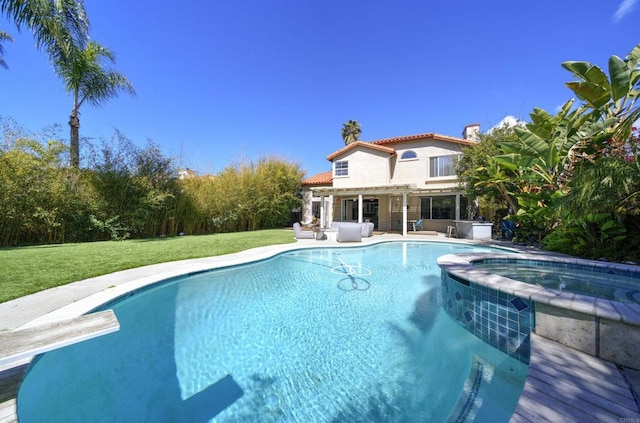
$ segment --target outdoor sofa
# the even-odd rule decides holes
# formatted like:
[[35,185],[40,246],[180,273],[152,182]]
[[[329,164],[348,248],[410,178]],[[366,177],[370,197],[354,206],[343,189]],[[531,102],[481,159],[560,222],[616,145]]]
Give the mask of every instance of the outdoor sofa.
[[337,233],[336,240],[339,242],[357,242],[361,241],[362,237],[369,237],[373,235],[374,224],[370,222],[359,223],[353,222],[345,222],[333,221],[329,231]]
[[355,222],[347,222],[333,221],[331,224],[331,231],[337,232],[341,226],[355,226],[360,228],[361,233],[361,237],[371,237],[373,234],[374,224],[370,222],[359,223]]

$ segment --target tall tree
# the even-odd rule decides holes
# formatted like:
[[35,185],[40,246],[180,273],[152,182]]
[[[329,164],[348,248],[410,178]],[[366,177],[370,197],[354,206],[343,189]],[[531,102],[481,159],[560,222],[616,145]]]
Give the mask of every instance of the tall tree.
[[342,133],[342,137],[346,145],[357,141],[361,133],[361,129],[359,123],[353,120],[349,120],[347,123],[343,124]]
[[120,91],[124,91],[134,95],[135,91],[131,82],[122,74],[105,66],[115,63],[115,55],[107,48],[102,46],[96,42],[90,41],[84,49],[73,45],[68,54],[61,49],[56,50],[52,56],[56,72],[64,80],[66,90],[73,96],[73,106],[70,116],[70,163],[72,167],[79,167],[79,130],[80,126],[79,113],[80,107],[86,102],[94,106],[99,106],[107,100],[117,97]]
[[503,209],[509,209],[513,212],[517,212],[517,203],[514,195],[518,174],[502,167],[494,158],[503,152],[499,147],[499,143],[516,139],[514,127],[506,123],[484,134],[479,134],[481,142],[464,148],[462,157],[456,163],[456,171],[461,186],[470,198],[481,200],[485,203],[497,198]]
[[[50,53],[51,49],[59,50],[67,54],[73,45],[79,45],[84,46],[88,38],[88,29],[89,25],[83,0],[0,0],[0,15],[4,16],[15,23],[18,29],[26,28],[33,32],[38,47]],[[0,49],[0,64],[2,60],[2,49]]]

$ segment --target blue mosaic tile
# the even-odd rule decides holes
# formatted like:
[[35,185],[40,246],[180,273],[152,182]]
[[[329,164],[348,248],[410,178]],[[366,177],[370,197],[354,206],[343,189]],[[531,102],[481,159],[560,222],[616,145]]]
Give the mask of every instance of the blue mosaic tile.
[[520,312],[527,309],[529,307],[520,297],[516,297],[509,302]]
[[526,364],[529,360],[529,344],[522,341],[527,340],[534,324],[533,303],[517,297],[510,299],[508,294],[467,281],[462,282],[448,276],[445,271],[442,278],[443,284],[443,304],[447,304],[446,312],[459,324],[471,333],[510,356],[515,358]]

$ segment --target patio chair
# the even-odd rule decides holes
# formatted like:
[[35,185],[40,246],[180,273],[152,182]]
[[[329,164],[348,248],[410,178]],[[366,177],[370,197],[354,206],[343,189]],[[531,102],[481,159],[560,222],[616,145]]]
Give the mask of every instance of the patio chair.
[[501,239],[503,240],[507,240],[511,241],[515,237],[516,223],[510,220],[503,220],[501,223]]
[[415,224],[414,229],[415,227],[415,231],[421,231],[423,230],[423,226],[422,225],[423,221],[422,219],[418,219]]
[[294,234],[296,239],[314,239],[315,235],[314,232],[310,231],[303,231],[299,222],[295,222],[293,225]]

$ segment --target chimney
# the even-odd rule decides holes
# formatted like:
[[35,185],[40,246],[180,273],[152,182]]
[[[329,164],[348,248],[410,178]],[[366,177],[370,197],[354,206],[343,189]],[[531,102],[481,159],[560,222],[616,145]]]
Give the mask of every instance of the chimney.
[[464,129],[462,134],[464,139],[476,141],[479,141],[480,125],[481,124],[468,124],[470,125],[466,125]]

